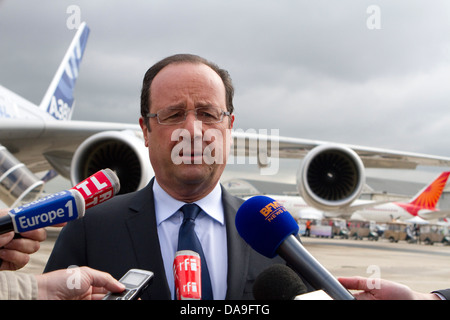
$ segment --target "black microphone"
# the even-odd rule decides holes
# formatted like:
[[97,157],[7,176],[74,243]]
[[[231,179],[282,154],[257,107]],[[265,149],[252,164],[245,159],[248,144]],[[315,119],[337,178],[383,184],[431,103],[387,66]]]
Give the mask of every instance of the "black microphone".
[[297,223],[285,208],[273,199],[265,196],[255,196],[244,202],[239,209],[236,215],[236,227],[240,235],[254,250],[267,257],[272,258],[278,254],[281,257],[296,271],[315,288],[324,290],[332,299],[339,300],[355,300],[348,290],[341,285],[302,245],[296,238],[299,228]]
[[253,293],[255,300],[293,300],[297,296],[307,292],[307,287],[296,273],[292,269],[285,265],[279,264],[275,264],[266,269],[257,276],[253,285]]
[[80,192],[76,190],[65,190],[60,192],[48,195],[32,202],[10,210],[7,215],[0,218],[0,235],[12,231],[20,233],[67,222],[84,216],[85,210],[85,202],[84,198]]

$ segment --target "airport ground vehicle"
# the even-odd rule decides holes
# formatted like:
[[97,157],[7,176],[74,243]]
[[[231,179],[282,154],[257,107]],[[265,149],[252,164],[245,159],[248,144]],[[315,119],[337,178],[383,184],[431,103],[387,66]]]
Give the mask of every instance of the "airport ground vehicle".
[[407,238],[407,233],[406,231],[408,226],[406,223],[396,222],[390,222],[386,224],[386,229],[385,229],[383,237],[387,239],[391,242],[397,242],[400,240],[406,240]]
[[[306,236],[325,237],[330,238],[339,237],[343,239],[349,239],[349,234],[346,223],[346,220],[338,218],[330,218],[328,219],[315,220],[307,219],[308,220],[301,219],[299,222],[300,234]],[[309,225],[309,230],[307,229]]]
[[324,222],[331,226],[331,237],[339,237],[343,239],[348,239],[349,237],[349,231],[347,227],[347,223],[346,220],[338,218],[333,218],[329,219],[326,219],[322,221]]
[[369,240],[373,240],[377,241],[379,238],[379,236],[376,229],[376,223],[373,221],[351,220],[349,220],[347,224],[349,231],[349,236],[355,238],[353,239],[358,239],[362,240],[364,238],[368,238]]
[[419,226],[419,233],[420,231],[419,238],[420,242],[424,242],[425,244],[432,245],[435,243],[442,243],[445,245],[450,245],[450,234],[448,226],[439,225],[435,224],[428,224]]

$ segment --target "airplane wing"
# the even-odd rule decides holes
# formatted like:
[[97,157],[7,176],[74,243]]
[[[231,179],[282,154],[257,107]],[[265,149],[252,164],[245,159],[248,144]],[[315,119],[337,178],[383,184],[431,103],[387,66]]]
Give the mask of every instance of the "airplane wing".
[[[23,163],[33,172],[39,172],[47,170],[65,167],[70,168],[70,163],[74,153],[79,145],[89,137],[95,134],[106,131],[117,131],[130,130],[134,132],[138,135],[142,135],[139,125],[118,123],[83,121],[50,121],[46,122],[38,120],[29,120],[25,121],[16,119],[0,119],[0,143],[9,150],[19,161]],[[65,172],[64,176],[69,178],[69,174]]]
[[[304,139],[271,135],[265,135],[240,131],[235,131],[233,135],[234,139],[234,149],[237,154],[241,154],[258,156],[258,154],[263,147],[269,156],[274,148],[278,147],[278,153],[280,158],[294,159],[296,158],[300,159],[305,157],[312,149],[318,146],[334,144],[333,142],[316,140]],[[336,144],[351,149],[356,152],[361,159],[365,167],[370,168],[385,168],[408,169],[415,169],[418,165],[448,167],[450,166],[450,158],[432,155],[416,153],[395,150],[337,143]]]

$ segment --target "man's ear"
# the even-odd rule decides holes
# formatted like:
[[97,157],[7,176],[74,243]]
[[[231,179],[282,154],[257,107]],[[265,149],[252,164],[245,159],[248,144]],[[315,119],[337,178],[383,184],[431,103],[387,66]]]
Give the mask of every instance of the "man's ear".
[[150,133],[150,129],[149,129],[145,120],[143,117],[140,117],[139,119],[139,123],[142,131],[145,143],[146,148],[147,147],[149,146],[148,139],[148,133]]
[[232,114],[228,117],[230,117],[230,129],[234,128],[233,127],[234,122],[235,118],[234,114]]

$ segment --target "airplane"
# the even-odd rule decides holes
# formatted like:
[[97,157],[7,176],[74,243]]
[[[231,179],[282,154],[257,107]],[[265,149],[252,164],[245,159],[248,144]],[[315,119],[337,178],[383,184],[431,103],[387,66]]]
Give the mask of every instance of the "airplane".
[[[37,175],[42,172],[55,171],[74,185],[101,169],[110,168],[116,172],[121,184],[120,194],[135,191],[145,186],[154,174],[150,164],[139,124],[121,123],[71,120],[74,104],[73,92],[90,31],[84,21],[78,29],[52,81],[39,106],[5,88],[0,85],[0,199],[6,206],[13,207],[40,197],[44,183]],[[266,130],[233,130],[230,135],[232,140],[231,157],[239,164],[244,157],[246,164],[257,164],[261,175],[271,180],[275,180],[280,159],[302,159],[296,176],[298,188],[307,203],[320,209],[332,210],[345,208],[358,198],[365,182],[364,168],[381,168],[414,169],[419,165],[428,166],[450,167],[450,158],[430,155],[296,138],[279,136],[277,129],[268,134]]]
[[450,170],[441,173],[431,182],[422,189],[413,197],[407,202],[395,202],[364,200],[357,199],[349,206],[340,210],[330,211],[319,210],[308,205],[301,196],[290,196],[270,195],[282,205],[297,219],[303,219],[320,220],[326,218],[341,218],[349,220],[357,220],[374,221],[378,223],[385,223],[395,221],[417,221],[422,222],[446,217],[450,212],[438,209],[437,204],[445,187],[450,174]]

